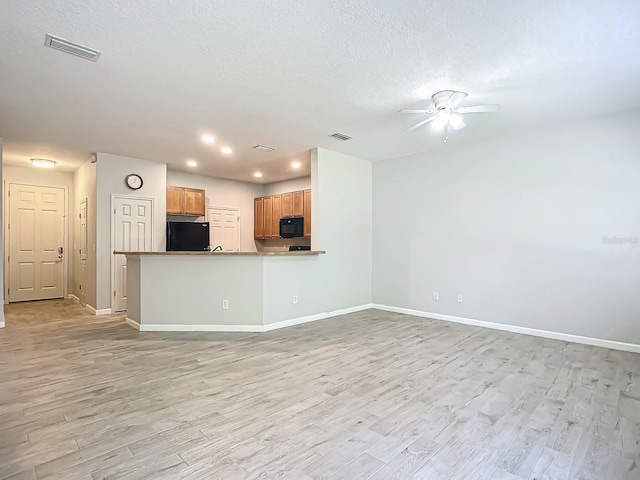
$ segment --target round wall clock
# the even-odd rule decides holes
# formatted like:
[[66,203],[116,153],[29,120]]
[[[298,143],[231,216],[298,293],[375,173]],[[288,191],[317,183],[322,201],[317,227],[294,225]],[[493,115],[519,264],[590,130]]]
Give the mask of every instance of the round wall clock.
[[136,190],[140,189],[143,185],[143,181],[141,177],[139,175],[135,174],[130,174],[126,176],[125,181],[126,185],[130,188],[134,190]]

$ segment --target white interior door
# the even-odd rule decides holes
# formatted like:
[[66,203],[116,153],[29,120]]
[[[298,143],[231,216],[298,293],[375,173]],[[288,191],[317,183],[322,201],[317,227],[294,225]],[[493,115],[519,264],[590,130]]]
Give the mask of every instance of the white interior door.
[[215,207],[209,207],[207,210],[207,218],[210,224],[210,241],[212,250],[218,246],[222,246],[222,251],[239,251],[239,211],[237,208]]
[[79,286],[79,300],[81,304],[85,305],[87,304],[86,283],[86,274],[87,252],[86,253],[88,235],[87,230],[87,199],[85,198],[80,202],[79,225],[79,246],[78,253],[79,267],[78,272],[79,276],[78,280]]
[[[114,234],[112,248],[116,251],[152,251],[153,207],[153,200],[149,198],[144,198],[121,196],[112,197],[113,213],[112,225]],[[112,308],[114,312],[127,310],[127,282],[126,259],[125,255],[114,255],[112,266],[113,270],[112,285],[114,294]]]
[[14,184],[9,184],[9,202],[10,218],[8,227],[9,233],[9,302],[61,298],[64,294],[63,284],[64,276],[63,264],[65,192],[64,188]]

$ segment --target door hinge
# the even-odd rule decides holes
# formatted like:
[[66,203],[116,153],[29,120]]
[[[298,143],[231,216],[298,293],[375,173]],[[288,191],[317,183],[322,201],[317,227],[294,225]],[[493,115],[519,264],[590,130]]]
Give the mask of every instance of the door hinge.
[[80,218],[81,220],[82,216],[79,212],[78,217],[79,218]]
[[116,296],[116,293],[115,289],[113,293],[114,297]]

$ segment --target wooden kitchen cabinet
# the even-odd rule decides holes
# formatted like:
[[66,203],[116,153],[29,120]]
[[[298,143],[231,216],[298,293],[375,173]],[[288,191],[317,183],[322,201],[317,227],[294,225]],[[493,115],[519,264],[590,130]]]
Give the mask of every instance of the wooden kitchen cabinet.
[[272,200],[272,205],[271,222],[272,220],[271,229],[271,237],[269,238],[276,239],[281,238],[279,234],[279,221],[282,216],[282,195],[279,194],[271,196]]
[[308,189],[303,191],[303,205],[304,227],[304,238],[311,238],[311,191],[312,190]]
[[174,186],[167,186],[166,203],[166,213],[172,215],[205,216],[205,190]]
[[273,199],[270,195],[263,198],[264,217],[263,224],[263,234],[265,239],[272,238],[273,231],[272,233],[273,224],[272,219],[273,218],[272,211]]
[[254,198],[254,239],[264,239],[264,197]]
[[304,196],[303,191],[297,191],[293,193],[293,197],[292,201],[293,205],[293,216],[303,216],[304,212],[304,208],[303,204]]
[[293,192],[282,193],[282,205],[281,209],[282,209],[281,213],[282,217],[293,216]]

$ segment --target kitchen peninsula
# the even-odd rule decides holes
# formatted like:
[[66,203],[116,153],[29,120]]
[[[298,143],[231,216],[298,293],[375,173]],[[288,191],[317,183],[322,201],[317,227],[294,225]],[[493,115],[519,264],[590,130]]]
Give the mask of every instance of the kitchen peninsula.
[[305,287],[305,283],[313,284],[311,276],[323,251],[266,252],[127,252],[117,251],[113,253],[127,255],[127,264],[128,324],[142,331],[231,331],[260,332],[321,318],[322,312],[315,311],[309,288]]

